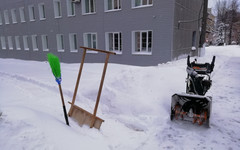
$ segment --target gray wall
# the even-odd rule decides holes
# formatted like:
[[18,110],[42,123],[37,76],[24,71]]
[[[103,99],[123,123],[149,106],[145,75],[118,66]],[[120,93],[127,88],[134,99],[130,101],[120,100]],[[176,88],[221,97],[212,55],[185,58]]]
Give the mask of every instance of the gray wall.
[[[175,44],[173,47],[173,36],[175,37],[176,31],[173,33],[174,15],[174,9],[176,14],[175,0],[154,0],[151,7],[138,8],[132,9],[130,0],[122,0],[122,8],[120,11],[110,12],[104,12],[104,4],[103,0],[96,0],[96,14],[86,15],[82,15],[82,9],[81,4],[76,4],[76,16],[68,17],[67,15],[66,0],[61,0],[62,8],[62,18],[54,19],[53,0],[0,0],[0,11],[3,21],[3,25],[0,25],[0,36],[5,36],[7,44],[7,36],[12,36],[13,40],[14,50],[8,50],[8,45],[6,50],[2,50],[0,45],[0,57],[5,58],[14,58],[30,60],[38,60],[42,61],[46,60],[46,54],[49,52],[44,52],[42,49],[41,35],[47,34],[49,38],[49,51],[59,56],[62,62],[80,62],[81,58],[82,50],[79,49],[77,53],[70,52],[69,47],[69,33],[77,33],[78,42],[78,46],[83,46],[83,33],[88,32],[97,32],[98,44],[97,42],[98,49],[105,49],[105,32],[111,32],[118,31],[122,32],[122,54],[110,57],[110,62],[124,64],[137,65],[142,66],[155,65],[169,61],[172,59],[172,49],[177,50]],[[132,31],[137,30],[153,30],[152,55],[136,55],[132,54]],[[33,34],[38,34],[38,39],[39,51],[33,51],[32,46],[31,37],[29,37],[29,42],[30,50],[28,51],[23,50],[23,45],[22,36],[27,35],[31,36]],[[56,34],[64,34],[64,38],[65,52],[57,52]],[[88,54],[86,60],[88,62],[104,62],[104,55],[98,54]],[[43,2],[45,4],[46,14],[46,20],[42,21],[39,20],[38,4]],[[35,6],[36,21],[30,22],[28,12],[28,5],[32,4]],[[18,24],[12,24],[10,11],[14,7],[17,11],[17,16]],[[19,7],[25,7],[25,14],[26,22],[20,24]],[[10,24],[6,26],[4,23],[3,10],[9,10]],[[16,50],[15,47],[14,36],[20,36],[21,50]],[[174,37],[174,43],[176,40]]]
[[[199,38],[200,34],[199,36],[200,31],[199,30],[201,26],[202,9],[204,9],[200,6],[202,6],[203,0],[177,0],[175,1],[174,24],[173,47],[172,54],[172,60],[178,59],[190,54],[190,55],[194,56],[198,55]],[[195,44],[196,50],[192,52],[192,37],[193,31],[196,31],[196,37]],[[182,23],[178,24],[179,21],[182,21]]]

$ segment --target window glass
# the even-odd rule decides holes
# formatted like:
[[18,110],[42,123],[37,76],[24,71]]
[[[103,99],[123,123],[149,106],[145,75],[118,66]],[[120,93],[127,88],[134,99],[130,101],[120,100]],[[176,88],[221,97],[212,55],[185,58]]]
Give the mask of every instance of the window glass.
[[23,42],[24,50],[29,50],[28,40],[28,36],[24,35],[26,36],[23,36]]
[[35,6],[31,5],[28,7],[29,13],[29,20],[31,21],[35,21],[35,12],[34,7]]
[[16,9],[11,9],[12,23],[17,23],[16,13]]
[[151,54],[152,50],[152,31],[134,31],[132,35],[134,36],[133,39],[133,53],[150,54]]
[[45,9],[45,5],[43,3],[38,5],[39,11],[39,16],[40,20],[42,20],[46,19]]
[[16,48],[17,50],[21,50],[20,43],[20,37],[19,36],[15,36],[15,40]]
[[25,19],[25,12],[24,7],[20,7],[22,8],[19,8],[20,17],[20,21],[23,22],[27,21]]

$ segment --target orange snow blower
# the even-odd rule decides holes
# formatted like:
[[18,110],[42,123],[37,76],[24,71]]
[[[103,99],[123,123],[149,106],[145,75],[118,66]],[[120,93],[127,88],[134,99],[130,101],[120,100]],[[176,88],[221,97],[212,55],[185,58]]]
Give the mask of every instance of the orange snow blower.
[[175,94],[172,96],[171,107],[171,113],[170,118],[171,120],[176,119],[176,120],[180,118],[184,120],[192,121],[194,123],[198,123],[199,125],[206,124],[209,128],[210,124],[210,119],[212,103],[212,97],[210,96],[204,96],[211,86],[212,85],[211,74],[213,70],[215,61],[215,56],[213,56],[211,64],[209,63],[197,63],[196,60],[191,63],[190,62],[190,56],[188,56],[187,63],[187,73],[188,73],[186,81],[186,93],[180,94]]

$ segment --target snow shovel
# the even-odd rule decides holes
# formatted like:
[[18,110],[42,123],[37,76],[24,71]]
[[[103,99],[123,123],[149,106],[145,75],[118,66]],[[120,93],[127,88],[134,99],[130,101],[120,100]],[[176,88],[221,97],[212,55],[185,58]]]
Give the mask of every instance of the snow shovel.
[[65,106],[63,94],[61,86],[61,72],[59,58],[56,56],[50,53],[47,54],[48,61],[52,70],[52,72],[55,77],[56,81],[58,84],[61,98],[62,102],[63,110],[65,118],[66,124],[69,125],[68,118],[66,111],[66,107]]
[[[78,122],[80,126],[85,125],[83,124],[90,126],[91,129],[93,127],[99,130],[101,125],[104,120],[96,116],[99,103],[103,85],[107,67],[110,54],[112,54],[116,55],[117,54],[113,52],[96,49],[84,47],[79,47],[82,48],[83,48],[83,53],[80,67],[76,83],[73,97],[72,102],[69,102],[71,105],[68,115],[73,118]],[[105,53],[106,55],[106,57],[101,80],[98,93],[96,102],[93,114],[75,105],[75,102],[78,88],[82,71],[86,53],[87,50],[97,51],[98,52]]]

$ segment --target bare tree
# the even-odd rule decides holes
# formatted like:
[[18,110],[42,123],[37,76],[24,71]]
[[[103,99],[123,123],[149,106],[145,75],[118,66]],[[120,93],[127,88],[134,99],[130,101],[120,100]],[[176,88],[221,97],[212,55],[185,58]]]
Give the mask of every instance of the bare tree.
[[[217,20],[216,25],[216,29],[218,29],[221,24],[221,28],[222,27],[224,23],[224,43],[226,43],[231,44],[232,40],[232,36],[233,28],[234,24],[239,21],[238,13],[239,13],[240,0],[217,0],[215,7],[215,12]],[[227,36],[228,38],[228,43],[227,40]]]
[[233,25],[237,22],[238,22],[238,11],[239,5],[238,0],[231,0],[230,5],[229,3],[229,8],[227,12],[227,19],[228,17],[227,21],[229,25],[229,29],[228,40],[228,44],[231,44],[232,40]]
[[217,16],[217,24],[224,23],[226,23],[227,17],[226,15],[227,11],[227,0],[217,0],[215,7],[215,11]]
[[[217,44],[226,43],[226,39],[227,25],[228,27],[227,20],[227,0],[217,0],[215,7],[216,19],[217,19],[216,22],[216,30],[217,34],[215,34],[221,36],[221,40],[217,40],[220,41],[221,41],[221,43],[217,43]],[[220,30],[222,31],[219,31]]]

